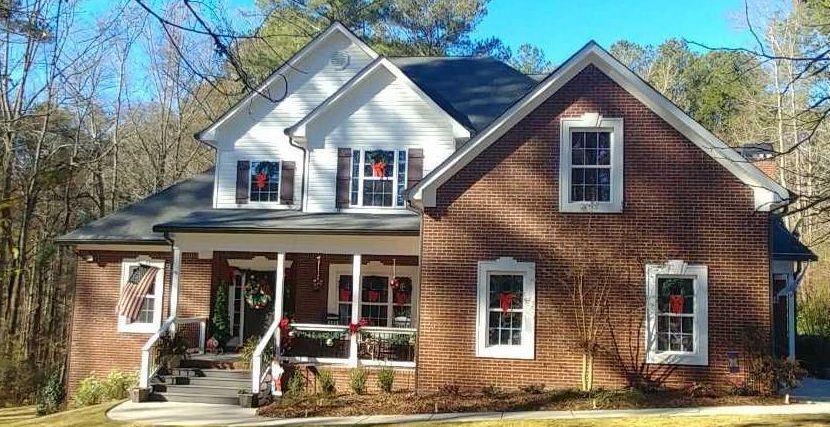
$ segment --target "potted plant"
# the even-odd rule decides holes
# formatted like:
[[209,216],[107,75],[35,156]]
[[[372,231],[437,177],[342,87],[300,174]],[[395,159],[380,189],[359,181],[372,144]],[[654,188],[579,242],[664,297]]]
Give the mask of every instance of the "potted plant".
[[252,394],[249,390],[245,389],[239,389],[238,394],[239,406],[243,408],[256,408],[258,405],[258,394]]
[[159,354],[159,365],[169,369],[177,368],[181,366],[181,361],[187,357],[187,350],[188,346],[186,340],[181,335],[175,334],[168,334],[159,338],[158,345],[157,343]]

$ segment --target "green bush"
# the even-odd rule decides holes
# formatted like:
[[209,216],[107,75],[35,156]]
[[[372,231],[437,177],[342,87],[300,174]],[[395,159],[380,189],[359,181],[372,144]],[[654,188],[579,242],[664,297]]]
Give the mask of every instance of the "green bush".
[[240,363],[245,370],[251,369],[254,353],[260,341],[260,337],[256,336],[250,336],[245,342],[240,350]]
[[14,355],[0,355],[0,407],[9,406],[18,406],[30,404],[34,401],[41,375],[41,368],[31,361]]
[[392,391],[395,379],[395,371],[391,367],[385,366],[378,371],[377,377],[378,385],[380,390],[387,393],[391,393]]
[[803,292],[804,297],[798,301],[797,320],[798,335],[803,335],[822,336],[830,339],[830,295],[821,295],[827,292],[821,292],[813,295]]
[[47,415],[58,411],[63,401],[64,391],[63,387],[62,374],[61,369],[53,369],[39,388],[36,401],[37,405],[36,410],[38,415]]
[[349,371],[349,385],[352,390],[355,394],[361,395],[365,393],[368,374],[364,368],[358,367],[359,368],[354,368]]
[[302,374],[296,370],[292,370],[289,375],[286,384],[286,393],[293,396],[297,396],[302,395],[305,391],[305,381]]
[[116,400],[123,399],[129,396],[129,390],[137,385],[137,374],[133,373],[125,373],[118,370],[112,370],[103,380],[99,378],[93,373],[88,377],[81,380],[74,397],[73,406],[78,407],[88,406],[97,404],[112,400]]
[[336,383],[332,373],[329,369],[320,369],[318,376],[318,380],[320,388],[321,393],[328,396],[334,396],[337,392],[336,387]]

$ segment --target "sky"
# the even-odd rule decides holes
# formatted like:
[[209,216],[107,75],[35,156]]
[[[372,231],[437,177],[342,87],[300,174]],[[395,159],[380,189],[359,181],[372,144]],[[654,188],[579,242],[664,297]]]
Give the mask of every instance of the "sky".
[[488,13],[476,30],[476,37],[497,36],[514,50],[523,43],[530,43],[542,48],[549,60],[559,64],[592,39],[608,49],[614,41],[625,39],[642,44],[658,44],[664,40],[675,37],[715,46],[743,46],[752,41],[743,22],[744,0],[495,0],[491,0]]

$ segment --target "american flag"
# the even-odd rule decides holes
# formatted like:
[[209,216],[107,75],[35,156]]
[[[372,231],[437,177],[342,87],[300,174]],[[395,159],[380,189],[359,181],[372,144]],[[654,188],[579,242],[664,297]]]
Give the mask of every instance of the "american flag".
[[159,268],[143,265],[139,265],[130,275],[128,281],[123,287],[117,308],[117,314],[124,316],[128,321],[132,322],[138,317],[144,298],[152,288]]

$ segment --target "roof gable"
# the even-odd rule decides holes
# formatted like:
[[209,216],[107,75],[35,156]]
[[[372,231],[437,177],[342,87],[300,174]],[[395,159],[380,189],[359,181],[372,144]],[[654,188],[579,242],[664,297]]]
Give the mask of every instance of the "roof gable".
[[305,46],[270,75],[254,90],[250,92],[238,102],[224,113],[210,125],[195,135],[196,139],[211,144],[215,141],[217,129],[235,116],[244,111],[244,106],[249,104],[263,93],[267,93],[270,87],[281,80],[282,76],[315,51],[324,43],[335,35],[343,35],[372,58],[377,58],[378,54],[349,30],[339,22],[335,22]]
[[592,41],[582,48],[479,134],[436,168],[409,192],[409,200],[416,207],[435,207],[437,189],[561,88],[586,67],[592,64],[706,153],[753,190],[756,209],[769,210],[790,198],[788,191],[703,127],[633,72]]
[[302,140],[307,138],[309,125],[326,114],[326,112],[343,102],[348,102],[350,96],[363,87],[363,83],[368,82],[384,71],[390,73],[394,78],[403,83],[436,111],[445,116],[449,122],[456,138],[468,138],[472,135],[469,129],[460,123],[458,119],[443,108],[388,59],[383,57],[379,57],[365,68],[328,98],[297,123],[285,130],[286,134]]

